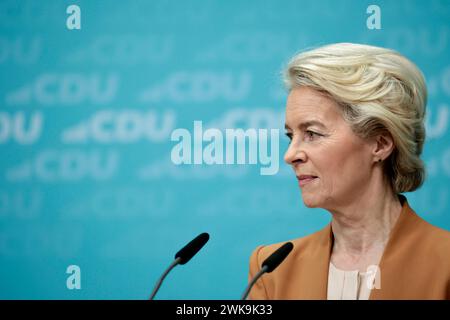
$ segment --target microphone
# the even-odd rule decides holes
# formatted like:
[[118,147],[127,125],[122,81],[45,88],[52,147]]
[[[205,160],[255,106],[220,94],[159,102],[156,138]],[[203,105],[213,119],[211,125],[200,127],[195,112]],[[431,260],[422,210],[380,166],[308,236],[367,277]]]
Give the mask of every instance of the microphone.
[[284,260],[292,250],[293,246],[292,242],[288,242],[284,244],[273,253],[262,263],[262,267],[260,271],[254,277],[247,287],[244,293],[240,299],[245,301],[253,286],[261,276],[265,273],[269,273],[276,269]]
[[209,233],[202,233],[192,240],[175,254],[175,259],[159,279],[152,292],[150,296],[149,300],[153,300],[161,285],[163,281],[168,274],[176,265],[180,264],[182,265],[187,263],[206,243],[209,239]]

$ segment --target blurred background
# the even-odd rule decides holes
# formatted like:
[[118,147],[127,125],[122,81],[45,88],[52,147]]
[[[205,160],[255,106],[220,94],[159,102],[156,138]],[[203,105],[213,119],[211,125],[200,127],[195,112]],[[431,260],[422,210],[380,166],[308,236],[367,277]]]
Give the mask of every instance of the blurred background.
[[[329,222],[330,214],[321,209],[308,209],[303,205],[296,178],[282,159],[288,140],[280,133],[280,169],[277,175],[261,176],[258,165],[173,165],[170,156],[174,143],[169,138],[176,128],[192,129],[194,119],[216,128],[283,128],[286,93],[283,88],[280,73],[290,57],[300,50],[334,42],[358,42],[396,49],[416,63],[426,76],[429,93],[427,116],[427,139],[423,156],[427,165],[428,178],[421,190],[405,194],[414,211],[433,224],[450,231],[450,178],[450,1],[287,1],[218,1],[99,1],[2,1],[0,5],[0,299],[147,299],[158,278],[182,246],[201,232],[210,232],[211,238],[204,249],[187,264],[173,269],[156,297],[160,299],[238,299],[246,286],[249,257],[255,246],[300,237],[318,230]],[[66,8],[75,3],[81,10],[81,29],[68,30]],[[366,8],[374,3],[381,9],[381,29],[368,29]],[[66,284],[69,265],[78,265],[81,271],[81,289],[69,290]]]

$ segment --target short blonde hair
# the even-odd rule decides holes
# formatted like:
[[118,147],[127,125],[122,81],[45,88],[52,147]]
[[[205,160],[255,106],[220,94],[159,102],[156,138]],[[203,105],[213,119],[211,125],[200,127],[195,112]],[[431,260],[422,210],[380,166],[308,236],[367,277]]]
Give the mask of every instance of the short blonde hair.
[[427,90],[423,74],[415,64],[397,52],[389,49],[366,45],[347,43],[336,43],[300,53],[293,57],[289,63],[284,73],[284,81],[288,90],[300,86],[307,86],[322,92],[334,99],[340,105],[343,117],[349,124],[355,134],[364,139],[374,137],[379,134],[388,131],[392,137],[395,145],[394,150],[384,163],[384,171],[391,184],[394,193],[410,192],[416,190],[423,184],[425,177],[425,167],[423,162],[420,158],[425,140],[425,130],[424,121],[427,98]]

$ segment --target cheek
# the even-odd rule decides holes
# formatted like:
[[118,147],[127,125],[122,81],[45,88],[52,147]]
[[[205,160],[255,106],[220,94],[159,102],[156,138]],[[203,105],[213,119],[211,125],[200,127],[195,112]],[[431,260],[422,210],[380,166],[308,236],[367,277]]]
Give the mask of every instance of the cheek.
[[341,148],[334,150],[328,150],[326,157],[321,158],[320,171],[322,178],[323,187],[330,192],[339,188],[345,188],[345,189],[360,185],[362,181],[367,181],[368,177],[367,172],[366,161],[362,155],[363,154],[361,150],[356,150],[349,148],[345,149]]

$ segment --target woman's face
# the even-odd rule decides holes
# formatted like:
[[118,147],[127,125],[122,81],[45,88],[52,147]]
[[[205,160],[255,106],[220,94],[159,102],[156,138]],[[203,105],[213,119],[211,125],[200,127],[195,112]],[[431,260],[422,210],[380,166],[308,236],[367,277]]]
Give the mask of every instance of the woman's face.
[[[286,133],[291,140],[289,147],[285,154],[285,161],[292,166],[299,182],[304,203],[308,207],[318,207],[332,210],[351,204],[358,195],[363,196],[367,195],[369,182],[372,176],[373,156],[372,152],[374,145],[361,139],[355,135],[340,113],[339,106],[330,98],[313,89],[305,87],[300,87],[291,90],[287,100],[286,113]],[[316,176],[317,178],[306,180],[299,179],[300,175]]]

